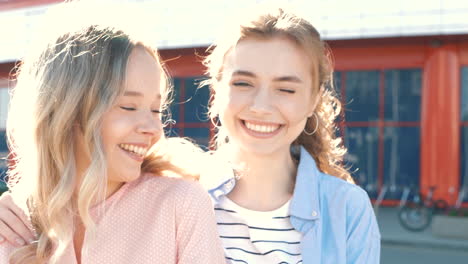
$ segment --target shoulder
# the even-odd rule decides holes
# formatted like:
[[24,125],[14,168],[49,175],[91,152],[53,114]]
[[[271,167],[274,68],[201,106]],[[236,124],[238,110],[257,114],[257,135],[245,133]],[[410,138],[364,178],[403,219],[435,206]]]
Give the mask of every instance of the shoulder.
[[140,184],[154,191],[152,193],[148,192],[151,196],[149,199],[153,200],[156,207],[161,208],[167,213],[169,211],[174,213],[175,223],[179,227],[187,225],[191,226],[195,223],[199,223],[202,218],[206,223],[210,217],[214,219],[213,204],[208,194],[197,181],[179,178],[155,176],[150,174],[145,176]]
[[357,185],[346,181],[337,177],[332,176],[324,173],[321,173],[319,177],[320,192],[324,196],[330,197],[334,197],[338,199],[343,199],[351,201],[360,200],[369,200],[367,192]]
[[208,197],[208,195],[204,188],[196,181],[192,180],[172,177],[159,176],[152,174],[147,173],[142,175],[136,184],[135,187],[140,190],[145,189],[151,191],[149,195],[162,194],[169,197],[183,197],[186,199],[196,199],[204,197]]
[[330,213],[337,213],[341,215],[345,215],[348,220],[364,217],[373,217],[373,211],[369,196],[366,191],[359,186],[348,182],[339,178],[322,173],[319,181],[320,187],[319,189],[321,202],[327,206],[330,209]]
[[359,186],[338,178],[326,174],[322,174],[321,178],[321,196],[328,207],[331,214],[337,215],[346,216],[343,220],[345,220],[347,230],[359,230],[358,226],[366,226],[368,230],[372,230],[370,233],[379,235],[379,231],[374,212],[367,192]]

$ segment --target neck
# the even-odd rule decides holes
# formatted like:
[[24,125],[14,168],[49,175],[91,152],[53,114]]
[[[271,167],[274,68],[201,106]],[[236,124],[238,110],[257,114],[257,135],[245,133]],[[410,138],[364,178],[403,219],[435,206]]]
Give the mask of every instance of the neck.
[[[123,182],[119,182],[111,181],[108,180],[106,184],[106,192],[104,197],[95,197],[92,202],[92,206],[93,206],[102,202],[104,201],[102,199],[106,200],[107,199],[120,189],[124,183]],[[81,169],[77,169],[77,180],[74,195],[77,199],[80,190],[79,189],[82,183],[83,178],[86,170]]]
[[238,150],[234,150],[235,154],[233,158],[234,164],[241,168],[240,178],[238,179],[235,187],[228,196],[232,200],[241,206],[252,210],[263,211],[270,211],[279,208],[291,198],[293,192],[297,167],[291,156],[289,150],[279,153],[264,155]]
[[107,199],[120,189],[124,184],[123,182],[112,182],[108,181],[107,186],[105,198]]

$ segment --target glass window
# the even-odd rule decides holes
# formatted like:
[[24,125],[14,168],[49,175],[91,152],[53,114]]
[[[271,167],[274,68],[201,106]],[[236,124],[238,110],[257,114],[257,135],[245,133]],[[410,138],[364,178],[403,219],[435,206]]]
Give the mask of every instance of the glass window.
[[[468,191],[466,188],[468,188],[468,126],[464,126],[461,130],[461,151],[460,170],[461,168],[460,177],[460,186],[465,188],[465,193]],[[468,193],[466,193],[464,198],[464,202],[468,202]]]
[[8,190],[6,182],[6,176],[7,168],[6,166],[2,166],[1,168],[0,166],[0,194]]
[[346,72],[344,84],[340,88],[344,99],[343,106],[345,110],[345,118],[347,122],[365,122],[378,120],[379,114],[379,71],[349,71],[351,72]]
[[167,137],[177,137],[181,136],[180,133],[179,128],[171,127],[167,127],[165,132]]
[[208,109],[208,104],[210,93],[209,89],[206,87],[198,88],[198,84],[202,79],[202,77],[193,77],[189,78],[176,78],[173,80],[174,88],[173,102],[171,106],[172,117],[177,123],[170,125],[166,128],[166,133],[169,137],[174,136],[190,137],[198,144],[205,148],[209,146],[210,135],[209,131],[211,124],[207,113]]
[[420,165],[420,127],[384,127],[384,154],[383,158],[384,162],[384,183],[389,189],[388,195],[385,197],[388,199],[400,199],[404,186],[411,187],[419,187]]
[[377,168],[378,170],[378,129],[375,127],[347,127],[345,130],[345,144],[348,149],[348,152],[345,158],[346,164],[351,166],[350,170],[355,181],[368,192],[371,198],[376,198],[378,189],[377,179],[378,173]]
[[173,81],[174,91],[172,97],[172,102],[170,106],[171,118],[176,121],[180,120],[179,119],[179,110],[182,104],[183,104],[183,100],[181,97],[182,81],[182,79],[178,78],[174,78]]
[[185,128],[184,131],[184,136],[192,139],[198,144],[206,150],[209,145],[209,137],[210,133],[209,128],[206,128],[201,127],[197,128]]
[[185,104],[184,110],[185,122],[189,123],[193,123],[208,122],[209,118],[207,114],[208,110],[208,102],[210,94],[209,88],[207,87],[198,88],[198,84],[202,78],[189,78],[185,80],[185,92],[187,100]]
[[[342,81],[342,76],[344,76],[344,73],[339,71],[335,71],[333,75],[333,79],[334,87],[333,87],[340,102],[342,102],[342,106],[343,108],[345,104],[343,100],[341,91]],[[343,114],[341,114],[336,118],[336,122],[343,122]]]
[[0,87],[0,129],[5,130],[6,128],[6,123],[8,111],[9,101],[10,96],[9,95],[9,90],[8,88]]
[[468,67],[462,67],[461,78],[461,88],[462,86],[461,93],[461,120],[464,121],[468,121]]
[[0,131],[0,194],[3,192],[7,190],[6,180],[7,162],[6,158],[8,157],[8,149],[6,141],[6,135],[5,131]]
[[[8,153],[8,148],[6,138],[6,132],[4,131],[0,131],[0,153]],[[2,159],[5,156],[1,156]]]
[[384,69],[386,70],[344,71],[335,73],[335,83],[342,99],[343,107],[345,111],[343,124],[345,141],[348,151],[346,158],[347,164],[351,164],[351,172],[357,183],[365,189],[371,198],[376,198],[381,187],[385,185],[389,188],[384,199],[400,199],[403,187],[419,184],[420,148],[420,125],[422,74],[422,69]]
[[[462,67],[461,72],[461,85],[460,102],[461,114],[460,112],[461,120],[460,140],[461,145],[460,146],[461,150],[460,165],[460,186],[468,188],[468,67]],[[465,196],[464,201],[468,203],[468,197]]]
[[340,89],[341,85],[341,79],[344,74],[343,73],[339,71],[335,71],[333,75],[333,79],[334,85],[335,90],[340,100],[342,99],[341,97],[341,93]]
[[461,140],[461,158],[460,162],[461,166],[461,173],[460,171],[461,177],[460,182],[461,186],[468,186],[468,126],[465,126],[461,128],[461,136],[460,134]]
[[402,70],[385,70],[385,121],[420,121],[421,103],[421,77],[422,71],[419,69],[406,69]]

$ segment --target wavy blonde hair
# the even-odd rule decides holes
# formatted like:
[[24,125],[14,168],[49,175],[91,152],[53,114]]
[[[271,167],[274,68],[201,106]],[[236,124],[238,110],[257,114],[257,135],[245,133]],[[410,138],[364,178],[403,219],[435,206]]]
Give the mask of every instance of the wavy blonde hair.
[[[204,64],[207,68],[208,79],[201,85],[209,85],[215,94],[217,87],[221,82],[224,60],[226,55],[236,44],[245,39],[257,39],[266,40],[280,37],[284,37],[296,43],[307,55],[313,66],[312,76],[314,81],[311,88],[314,94],[321,94],[316,108],[314,117],[308,118],[305,129],[313,132],[318,121],[318,127],[314,135],[308,135],[302,132],[293,144],[303,146],[314,158],[320,170],[326,173],[340,178],[350,182],[354,182],[348,171],[343,165],[343,157],[347,150],[342,144],[342,140],[335,133],[336,129],[335,120],[341,110],[341,104],[336,95],[333,84],[333,69],[331,53],[325,42],[321,41],[319,32],[306,20],[282,8],[262,9],[261,14],[255,13],[252,19],[236,24],[234,28],[226,31],[226,35],[215,43],[209,48],[210,54],[204,59]],[[213,147],[218,148],[227,142],[227,134],[222,126],[217,126],[218,130]],[[219,110],[218,103],[215,95],[211,98],[210,109],[210,117],[216,120]]]
[[[27,57],[19,67],[16,86],[13,90],[7,128],[7,133],[10,149],[15,155],[15,166],[10,170],[9,177],[10,186],[15,194],[23,195],[28,204],[31,221],[37,235],[37,241],[14,252],[11,257],[11,263],[35,263],[54,262],[57,255],[73,238],[73,220],[77,214],[87,230],[93,231],[95,226],[88,212],[93,201],[104,199],[106,190],[106,158],[103,148],[100,132],[100,125],[103,115],[114,103],[117,97],[123,93],[128,59],[131,52],[137,46],[143,47],[161,64],[157,51],[141,39],[137,39],[128,32],[112,27],[94,24],[84,24],[79,27],[57,34],[46,43],[35,47],[39,50]],[[198,178],[195,173],[191,173],[172,161],[170,154],[181,147],[192,150],[198,149],[188,142],[181,139],[166,140],[160,139],[165,142],[156,148],[145,159],[142,166],[142,171],[162,175],[169,173],[180,174],[189,178]],[[74,126],[79,126],[84,136],[85,148],[90,158],[91,162],[85,174],[80,176],[81,181],[77,180],[74,152]],[[171,88],[167,74],[163,71],[161,90],[164,107],[169,103]],[[74,195],[74,190],[79,190],[78,195]],[[28,189],[20,189],[27,185]]]

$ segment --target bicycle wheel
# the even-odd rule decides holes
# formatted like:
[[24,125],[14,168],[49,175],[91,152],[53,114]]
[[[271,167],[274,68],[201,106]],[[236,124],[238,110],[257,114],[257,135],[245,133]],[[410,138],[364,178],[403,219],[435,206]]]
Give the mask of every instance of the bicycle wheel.
[[430,225],[432,218],[432,209],[423,206],[419,204],[409,204],[402,207],[399,211],[398,216],[400,224],[406,229],[410,231],[417,232],[423,231]]

